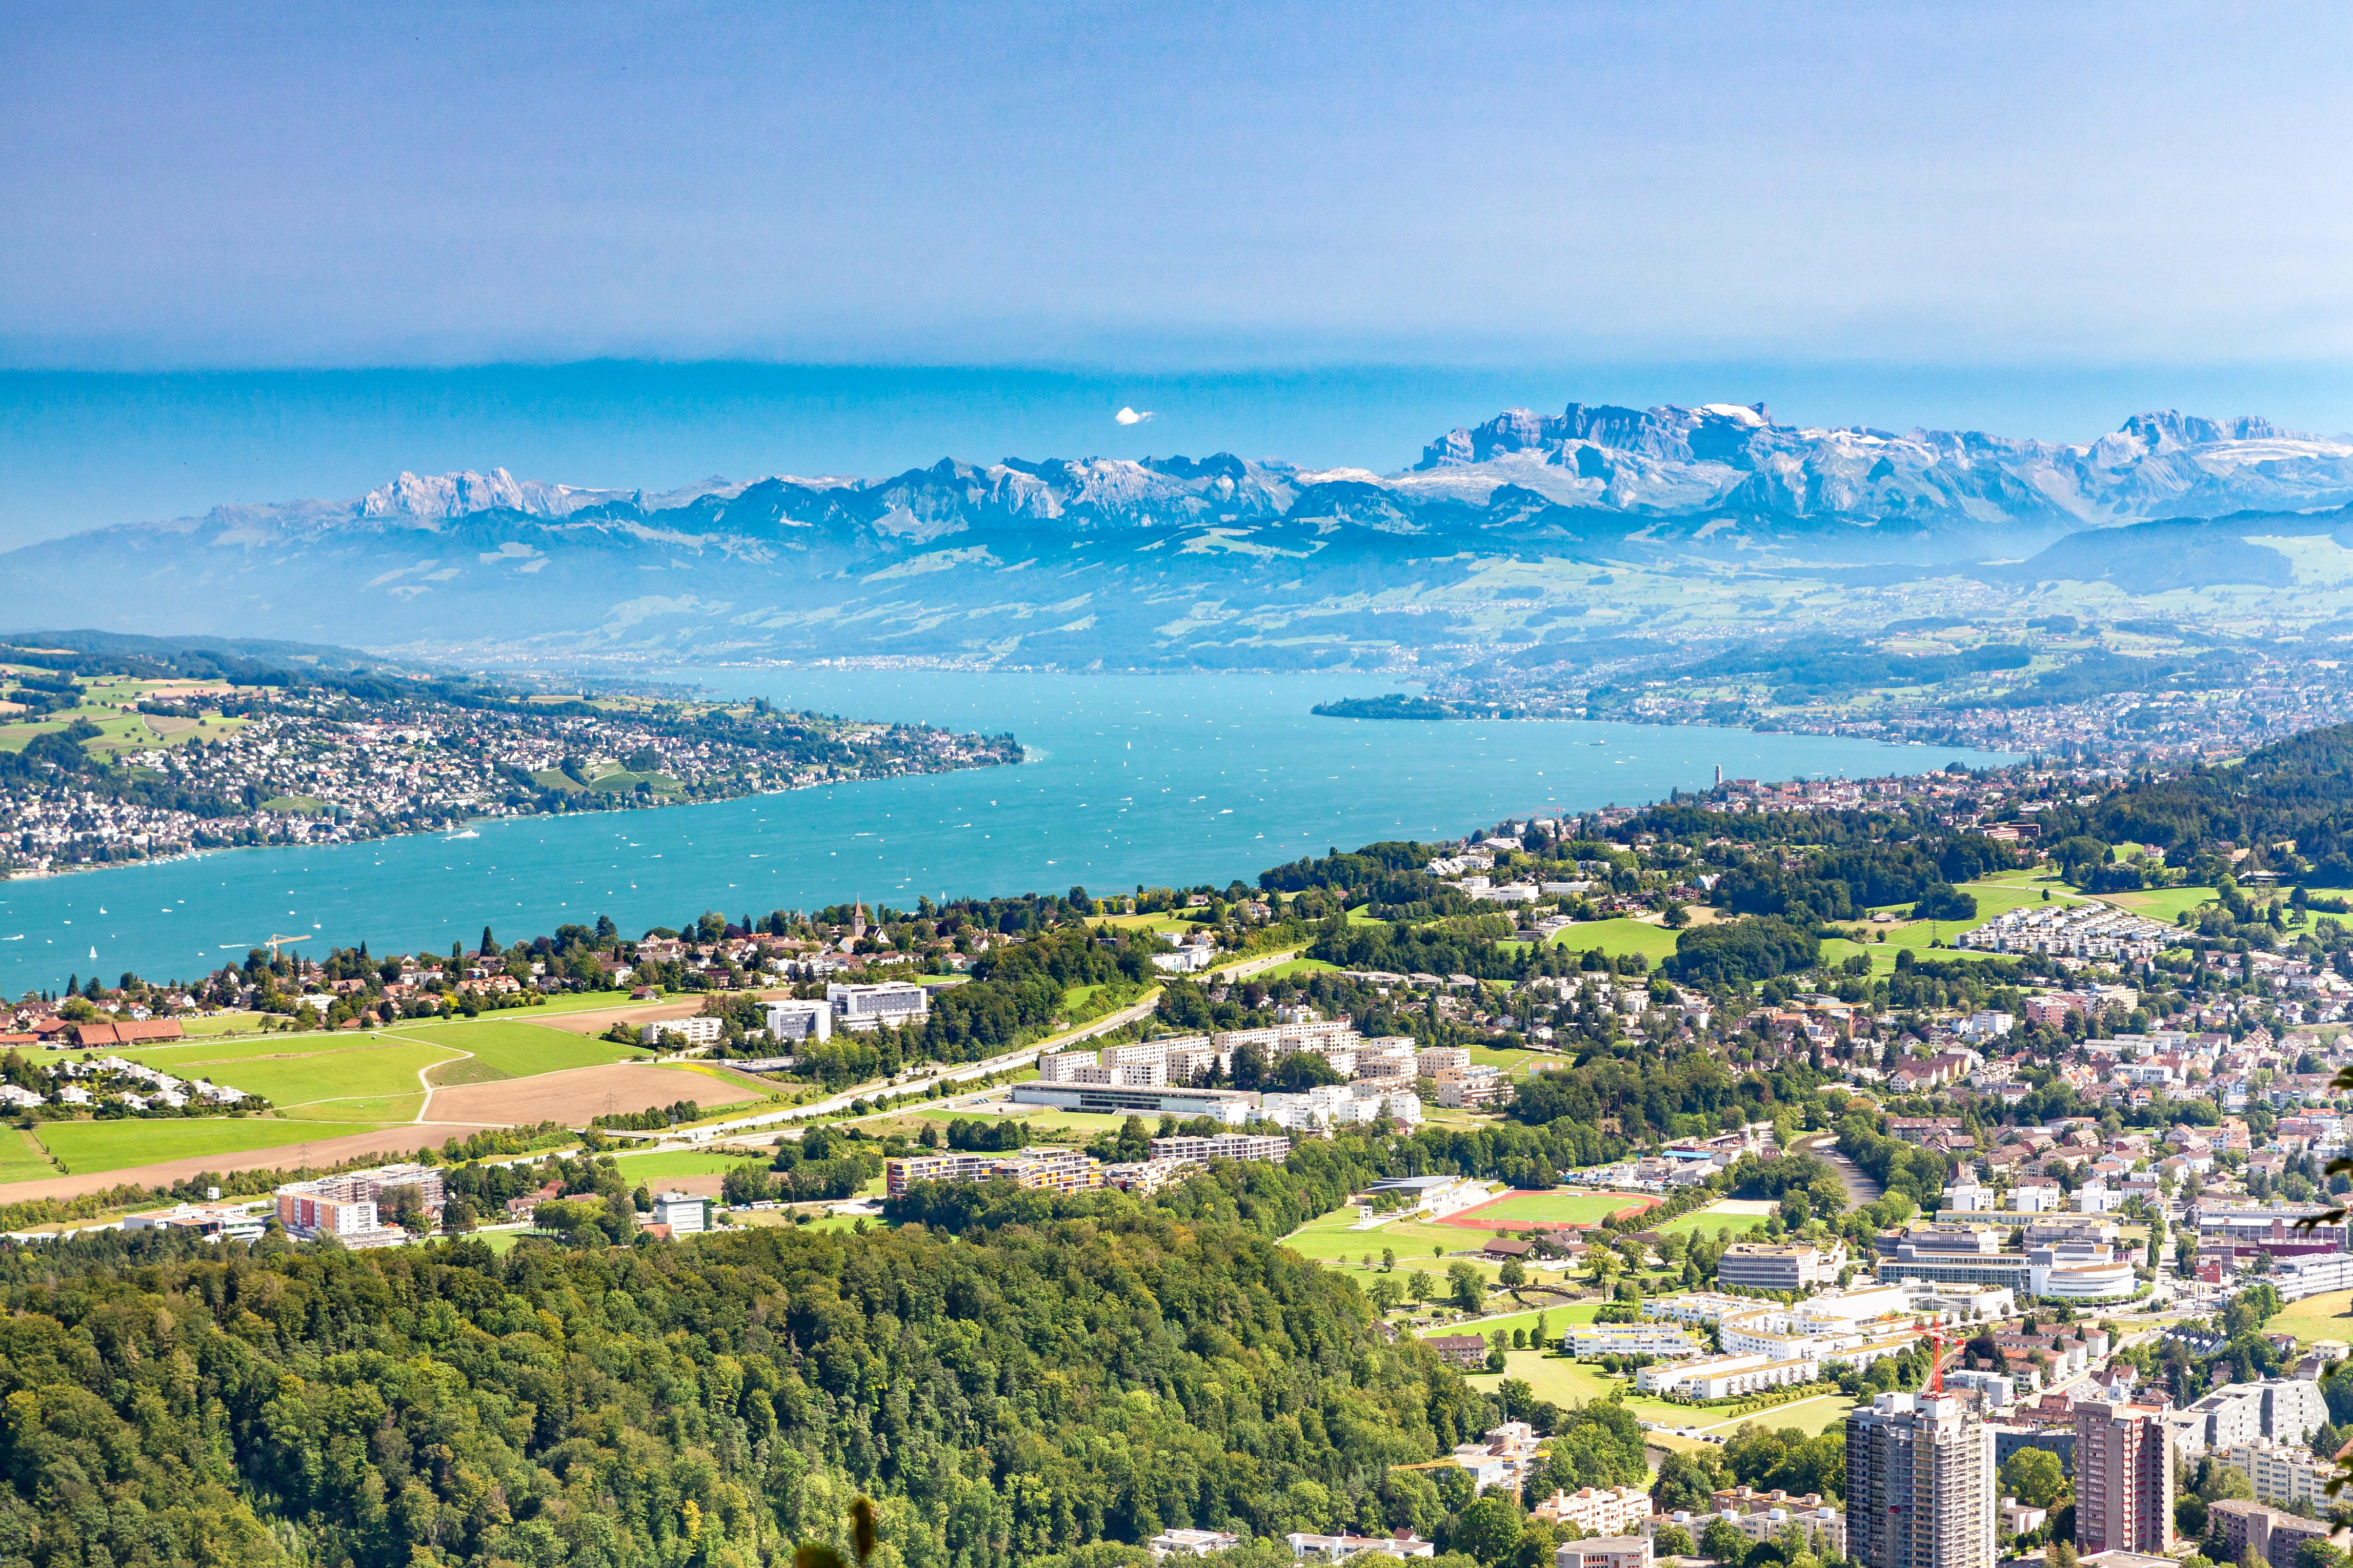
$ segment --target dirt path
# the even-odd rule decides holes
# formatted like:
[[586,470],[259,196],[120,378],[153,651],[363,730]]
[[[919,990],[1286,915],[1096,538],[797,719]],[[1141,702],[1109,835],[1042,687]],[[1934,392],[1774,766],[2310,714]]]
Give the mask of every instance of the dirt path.
[[418,1068],[417,1076],[424,1093],[424,1099],[412,1122],[419,1124],[426,1123],[437,1087],[427,1075],[450,1062],[462,1059],[473,1059],[474,1053],[449,1047],[455,1054],[441,1060]]

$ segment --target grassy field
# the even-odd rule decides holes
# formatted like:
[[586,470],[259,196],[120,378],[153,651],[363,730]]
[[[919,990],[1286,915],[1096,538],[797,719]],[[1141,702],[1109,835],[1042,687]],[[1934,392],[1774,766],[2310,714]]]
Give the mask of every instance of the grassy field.
[[184,1031],[188,1035],[197,1037],[240,1033],[257,1029],[265,1015],[256,1012],[235,1012],[203,1017],[188,1017],[182,1020]]
[[667,1151],[638,1154],[617,1155],[620,1170],[630,1182],[698,1175],[724,1174],[744,1164],[765,1165],[765,1158],[732,1156],[723,1153],[686,1151]]
[[[2087,901],[2059,886],[2020,880],[2011,876],[1960,885],[1978,900],[1978,918],[1971,921],[1908,921],[1866,927],[1874,940],[1862,944],[1834,937],[1822,942],[1822,956],[1826,963],[1839,963],[1860,952],[1870,956],[1875,973],[1892,973],[1898,952],[1909,950],[1918,955],[1927,952],[1933,941],[1947,944],[1935,954],[1939,958],[1981,958],[1994,955],[1948,948],[1953,940],[1964,931],[1971,930],[2012,909],[2042,902],[2045,890],[2054,905],[2074,905]],[[1908,904],[1889,907],[1908,910]]]
[[2289,1303],[2265,1325],[2268,1331],[2293,1332],[2303,1345],[2320,1340],[2353,1342],[2353,1291],[2337,1291],[2312,1296]]
[[1593,1322],[1599,1302],[1579,1302],[1573,1304],[1514,1311],[1508,1314],[1462,1322],[1428,1331],[1433,1332],[1463,1333],[1475,1330],[1484,1335],[1496,1331],[1534,1331],[1539,1316],[1544,1319],[1547,1334],[1556,1334],[1564,1325]]
[[42,1179],[58,1174],[57,1169],[32,1134],[16,1128],[0,1128],[0,1184]]
[[1273,979],[1303,974],[1337,971],[1338,966],[1326,961],[1302,958],[1291,960],[1263,972],[1258,978]]
[[289,1146],[307,1141],[341,1137],[371,1130],[371,1124],[313,1120],[300,1121],[259,1117],[186,1120],[128,1120],[46,1123],[37,1133],[43,1144],[76,1175],[102,1173],[164,1162]]
[[[436,1047],[383,1040],[371,1036],[311,1035],[274,1043],[281,1053],[309,1044],[321,1048],[301,1054],[258,1056],[204,1064],[202,1071],[216,1081],[266,1097],[282,1111],[320,1102],[390,1096],[422,1096],[418,1071],[450,1058],[448,1052]],[[195,1066],[184,1058],[171,1068]]]
[[[1283,1238],[1282,1244],[1306,1258],[1348,1271],[1363,1285],[1380,1270],[1377,1261],[1386,1248],[1397,1254],[1394,1279],[1402,1288],[1407,1273],[1417,1269],[1430,1275],[1442,1289],[1446,1270],[1457,1262],[1468,1264],[1491,1281],[1501,1266],[1475,1258],[1457,1258],[1452,1254],[1477,1251],[1488,1237],[1488,1232],[1408,1220],[1394,1221],[1373,1230],[1353,1230],[1356,1211],[1345,1207],[1317,1219]],[[1531,1279],[1556,1278],[1552,1271],[1531,1268]],[[1367,1255],[1376,1260],[1369,1271],[1362,1261]]]
[[1762,1224],[1774,1208],[1767,1199],[1724,1199],[1683,1215],[1676,1215],[1665,1225],[1653,1225],[1657,1232],[1685,1235],[1704,1231],[1712,1236],[1719,1229],[1731,1229],[1736,1237]]
[[327,1053],[369,1050],[376,1047],[376,1036],[355,1032],[325,1033],[314,1031],[233,1039],[203,1039],[167,1045],[118,1047],[111,1053],[179,1075],[217,1077],[215,1068],[236,1068],[238,1065],[282,1058],[294,1058]]
[[1548,1191],[1517,1193],[1476,1212],[1477,1220],[1595,1224],[1625,1208],[1641,1206],[1643,1199],[1620,1194],[1599,1194],[1588,1189],[1558,1188]]
[[385,1032],[385,1038],[418,1042],[471,1054],[472,1060],[453,1063],[435,1075],[436,1084],[450,1085],[527,1077],[575,1068],[649,1058],[642,1050],[523,1022],[487,1018],[430,1025],[405,1024]]
[[[1641,1419],[1729,1434],[1745,1423],[1775,1429],[1795,1428],[1812,1436],[1839,1426],[1856,1401],[1839,1394],[1823,1395],[1758,1412],[1736,1415],[1727,1408],[1712,1409],[1676,1405],[1634,1393],[1631,1380],[1608,1377],[1596,1367],[1532,1351],[1508,1352],[1505,1376],[1527,1380],[1535,1397],[1567,1406],[1618,1397],[1627,1410]],[[1472,1374],[1473,1385],[1492,1389],[1491,1374]],[[1670,1446],[1690,1447],[1689,1441],[1668,1440]],[[1483,1322],[1476,1326],[1492,1332],[1492,1325]]]
[[1720,1229],[1728,1229],[1736,1239],[1763,1224],[1763,1216],[1777,1206],[1768,1201],[1727,1199],[1715,1203],[1653,1227],[1662,1234],[1704,1234],[1712,1237]]
[[2210,887],[2185,887],[2103,895],[2104,900],[2144,917],[2171,924],[2183,912],[2211,901],[2215,896],[2215,889]]
[[1640,921],[1622,918],[1574,924],[1553,934],[1551,943],[1578,952],[1599,950],[1612,957],[1639,952],[1654,963],[1676,952],[1677,932]]

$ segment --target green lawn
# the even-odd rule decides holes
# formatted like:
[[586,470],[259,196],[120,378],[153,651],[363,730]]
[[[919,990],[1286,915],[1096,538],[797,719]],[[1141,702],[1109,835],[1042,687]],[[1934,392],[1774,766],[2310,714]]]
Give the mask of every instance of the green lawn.
[[1480,1222],[1504,1221],[1596,1224],[1622,1210],[1643,1205],[1642,1198],[1596,1193],[1589,1189],[1557,1188],[1547,1191],[1517,1193],[1479,1210],[1475,1216]]
[[215,1076],[216,1066],[230,1068],[265,1058],[310,1057],[320,1053],[372,1050],[378,1045],[374,1036],[358,1032],[309,1032],[280,1033],[238,1039],[200,1039],[168,1045],[121,1047],[111,1053],[182,1076]]
[[1336,972],[1339,966],[1326,961],[1302,958],[1292,960],[1262,972],[1254,978],[1271,979],[1317,973]]
[[258,1117],[106,1121],[46,1123],[37,1133],[43,1144],[76,1175],[102,1173],[164,1162],[277,1148],[372,1131],[371,1124]]
[[1504,1315],[1450,1325],[1441,1330],[1426,1331],[1431,1332],[1462,1333],[1475,1331],[1486,1335],[1500,1330],[1507,1333],[1514,1330],[1534,1331],[1538,1316],[1544,1318],[1546,1334],[1556,1336],[1565,1325],[1590,1323],[1594,1321],[1600,1303],[1588,1301],[1514,1311]]
[[191,1036],[201,1036],[239,1033],[258,1028],[265,1015],[256,1012],[233,1012],[207,1017],[188,1017],[182,1020],[184,1032]]
[[1642,921],[1622,918],[1574,924],[1553,934],[1551,943],[1579,953],[1598,950],[1611,957],[1640,952],[1654,963],[1676,952],[1677,932]]
[[2103,895],[2105,900],[2134,913],[2169,924],[2176,922],[2181,913],[2213,900],[2217,891],[2210,887],[2185,887]]
[[1776,1205],[1764,1200],[1724,1200],[1652,1227],[1662,1234],[1704,1234],[1712,1238],[1719,1229],[1728,1229],[1736,1239],[1763,1224],[1763,1216]]
[[0,1128],[0,1184],[40,1179],[58,1174],[58,1171],[31,1133],[13,1127]]
[[[1456,1258],[1452,1254],[1479,1251],[1492,1232],[1400,1219],[1370,1230],[1353,1230],[1356,1211],[1351,1206],[1326,1215],[1284,1237],[1282,1243],[1302,1256],[1350,1272],[1361,1286],[1380,1271],[1377,1261],[1386,1248],[1398,1255],[1394,1279],[1402,1289],[1407,1274],[1416,1269],[1430,1274],[1441,1290],[1449,1267],[1465,1262],[1491,1281],[1501,1266],[1475,1258]],[[1531,1279],[1548,1279],[1547,1270],[1531,1269]],[[1361,1259],[1369,1255],[1377,1261],[1368,1272]]]
[[371,1035],[311,1035],[270,1042],[280,1054],[250,1056],[198,1065],[185,1054],[163,1064],[168,1070],[198,1072],[218,1082],[266,1097],[278,1108],[289,1110],[318,1101],[343,1101],[365,1097],[421,1097],[420,1070],[450,1058],[450,1053],[436,1047],[381,1039]]
[[[1856,1401],[1833,1393],[1757,1412],[1733,1414],[1731,1407],[1711,1408],[1677,1405],[1634,1393],[1631,1378],[1610,1378],[1593,1366],[1535,1351],[1506,1352],[1507,1367],[1502,1375],[1525,1379],[1536,1397],[1567,1406],[1615,1397],[1637,1418],[1677,1426],[1691,1426],[1728,1435],[1745,1423],[1778,1430],[1793,1427],[1810,1435],[1837,1428]],[[1473,1385],[1492,1391],[1491,1374],[1472,1374]],[[1477,1326],[1492,1332],[1490,1324]]]
[[670,1151],[617,1156],[620,1171],[632,1182],[695,1175],[725,1174],[745,1164],[765,1165],[765,1157],[732,1156],[723,1153],[683,1151]]
[[530,1008],[525,1016],[529,1017],[624,1006],[630,1005],[628,991],[601,991],[582,993],[564,993],[550,996],[543,1004]]
[[2337,1291],[2309,1297],[2289,1303],[2264,1326],[2269,1331],[2294,1332],[2302,1345],[2319,1340],[2333,1340],[2353,1342],[2353,1291]]
[[642,1050],[526,1022],[489,1017],[434,1024],[401,1024],[385,1032],[385,1037],[421,1042],[470,1054],[473,1059],[454,1063],[436,1075],[436,1084],[449,1085],[534,1076],[554,1071],[627,1060],[649,1060]]
[[[1824,963],[1839,963],[1859,952],[1870,955],[1875,973],[1892,973],[1897,952],[1909,949],[1918,955],[1928,952],[1933,942],[1946,944],[1935,953],[1940,959],[1958,957],[1972,959],[1998,956],[1949,947],[1956,937],[2010,910],[2044,901],[2043,893],[2049,890],[2053,905],[2075,905],[2087,901],[2063,888],[2008,879],[1989,879],[1959,885],[1977,900],[1978,918],[1970,921],[1903,921],[1891,925],[1863,925],[1873,940],[1862,944],[1834,937],[1821,943]],[[1909,904],[1884,907],[1908,910]]]

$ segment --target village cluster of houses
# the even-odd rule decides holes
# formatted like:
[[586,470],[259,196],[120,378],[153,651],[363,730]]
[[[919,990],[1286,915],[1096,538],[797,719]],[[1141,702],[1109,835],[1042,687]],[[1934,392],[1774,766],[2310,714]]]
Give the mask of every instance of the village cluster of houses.
[[[324,689],[273,691],[270,705],[242,718],[210,717],[191,741],[121,753],[118,760],[150,771],[192,795],[260,803],[216,816],[121,799],[32,776],[0,787],[0,815],[12,827],[0,847],[0,872],[157,857],[244,842],[324,844],[436,828],[476,817],[536,810],[514,799],[516,773],[558,778],[549,788],[573,788],[556,771],[569,759],[592,778],[621,766],[619,759],[650,760],[687,795],[707,798],[972,765],[990,760],[978,738],[916,727],[848,727],[832,737],[856,751],[846,760],[822,763],[729,740],[685,736],[617,710],[594,717],[454,707],[426,701],[377,702]],[[680,796],[648,787],[604,792],[599,804],[655,805]]]

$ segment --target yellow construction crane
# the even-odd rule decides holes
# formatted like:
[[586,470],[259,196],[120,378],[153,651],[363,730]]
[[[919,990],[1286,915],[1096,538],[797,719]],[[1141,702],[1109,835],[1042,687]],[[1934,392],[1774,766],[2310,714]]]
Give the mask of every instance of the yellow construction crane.
[[280,947],[308,940],[307,936],[288,936],[272,934],[263,944],[269,949],[273,963],[280,954]]

